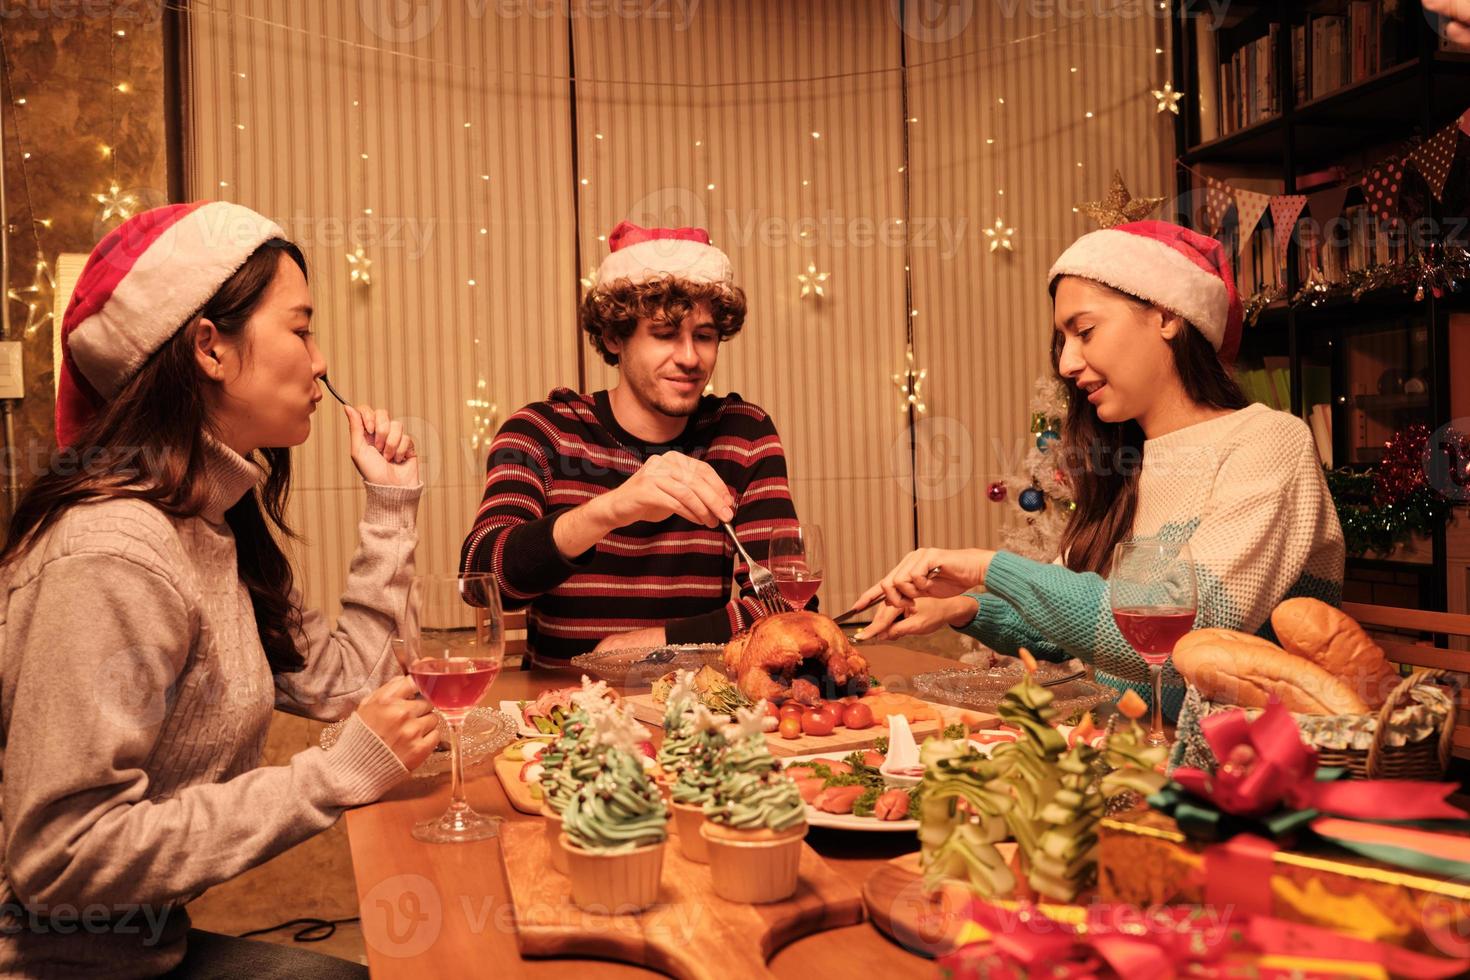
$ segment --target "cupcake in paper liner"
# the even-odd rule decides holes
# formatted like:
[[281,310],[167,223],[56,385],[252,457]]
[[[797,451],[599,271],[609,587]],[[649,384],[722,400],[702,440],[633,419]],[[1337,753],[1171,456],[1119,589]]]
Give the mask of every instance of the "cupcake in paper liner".
[[605,748],[593,738],[593,717],[618,709],[605,698],[606,684],[600,681],[593,683],[585,675],[582,679],[583,690],[573,696],[573,710],[564,721],[562,732],[543,752],[540,759],[543,768],[539,780],[543,793],[542,813],[546,820],[545,829],[553,867],[564,875],[568,872],[559,839],[562,828],[562,815],[580,787],[593,780],[601,770]]
[[794,893],[798,884],[800,859],[806,832],[805,805],[794,783],[782,773],[780,764],[771,756],[760,723],[765,711],[764,703],[737,712],[737,730],[717,765],[717,784],[704,806],[705,822],[699,831],[708,849],[713,889],[717,895],[730,901],[759,904],[784,900]]
[[684,758],[684,764],[672,785],[670,806],[679,840],[680,852],[687,858],[698,863],[709,863],[708,850],[700,830],[705,821],[704,806],[710,800],[720,779],[720,762],[727,745],[721,724],[705,706],[697,703],[688,715],[693,734],[690,748]]
[[593,780],[581,786],[563,813],[561,845],[565,855],[575,904],[588,911],[619,915],[645,908],[657,901],[669,815],[658,789],[639,761],[637,742],[641,737],[641,725],[621,714],[609,713],[593,717],[593,741],[604,748],[601,770]]
[[699,704],[692,671],[679,670],[667,698],[664,722],[664,737],[657,753],[656,760],[662,770],[665,780],[671,783],[681,772],[694,748],[700,734],[695,726],[692,715],[694,707]]

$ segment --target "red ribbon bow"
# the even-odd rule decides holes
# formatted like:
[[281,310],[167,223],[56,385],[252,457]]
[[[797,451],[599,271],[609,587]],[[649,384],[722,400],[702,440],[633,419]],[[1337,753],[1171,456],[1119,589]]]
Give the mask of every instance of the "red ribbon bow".
[[1210,802],[1224,812],[1247,818],[1260,818],[1283,808],[1299,810],[1312,809],[1345,817],[1380,821],[1442,819],[1466,819],[1467,814],[1444,799],[1456,788],[1455,784],[1402,780],[1382,780],[1317,781],[1317,751],[1303,743],[1296,722],[1280,702],[1273,701],[1253,723],[1242,709],[1205,717],[1200,723],[1203,734],[1220,765],[1214,775],[1188,766],[1174,771],[1173,779],[1191,793]]

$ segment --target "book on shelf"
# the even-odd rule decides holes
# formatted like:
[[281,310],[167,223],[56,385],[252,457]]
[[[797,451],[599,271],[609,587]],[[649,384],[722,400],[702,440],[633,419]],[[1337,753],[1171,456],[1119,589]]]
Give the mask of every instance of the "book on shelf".
[[[1237,42],[1209,26],[1206,18],[1196,18],[1193,44],[1200,90],[1198,97],[1201,142],[1218,138],[1275,116],[1283,110],[1283,92],[1289,86],[1298,105],[1371,77],[1398,62],[1407,49],[1406,36],[1412,30],[1397,0],[1352,0],[1331,13],[1311,15],[1301,24],[1270,22],[1264,34]],[[1281,46],[1288,46],[1289,79],[1278,78]],[[1470,46],[1454,46],[1441,34],[1441,48],[1470,51]]]
[[1376,222],[1365,204],[1357,203],[1346,206],[1339,220],[1306,223],[1295,244],[1298,267],[1302,279],[1306,279],[1314,268],[1327,282],[1343,282],[1349,272],[1363,271],[1373,266],[1403,262],[1407,256],[1407,247],[1402,236],[1393,233]]

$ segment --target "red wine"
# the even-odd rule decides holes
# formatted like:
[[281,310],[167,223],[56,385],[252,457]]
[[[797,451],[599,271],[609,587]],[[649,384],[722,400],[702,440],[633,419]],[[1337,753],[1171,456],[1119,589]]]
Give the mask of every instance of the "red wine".
[[415,661],[410,672],[421,692],[436,708],[446,712],[465,711],[476,704],[499,673],[501,663],[487,658],[426,658]]
[[1191,631],[1196,615],[1195,609],[1176,607],[1133,607],[1113,609],[1113,615],[1119,630],[1132,647],[1150,664],[1163,664],[1171,654],[1178,640]]
[[820,573],[811,573],[803,567],[784,566],[775,570],[776,584],[782,597],[796,609],[802,609],[821,586],[823,579]]

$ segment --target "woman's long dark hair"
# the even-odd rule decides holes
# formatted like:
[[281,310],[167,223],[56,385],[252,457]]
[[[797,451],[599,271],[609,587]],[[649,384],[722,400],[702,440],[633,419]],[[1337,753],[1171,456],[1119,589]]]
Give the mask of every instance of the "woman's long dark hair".
[[[14,561],[71,507],[85,501],[111,497],[146,500],[176,518],[200,515],[207,501],[204,433],[211,428],[205,394],[208,382],[195,363],[194,341],[199,318],[208,318],[222,335],[238,338],[248,358],[248,338],[240,336],[277,272],[281,254],[288,255],[306,275],[305,257],[295,244],[274,239],[261,246],[192,318],[146,361],[135,377],[81,430],[73,446],[56,452],[49,468],[25,489],[16,505],[0,555],[0,568]],[[294,672],[305,666],[294,640],[300,629],[300,610],[290,602],[294,573],[278,539],[295,537],[284,517],[291,477],[289,449],[267,447],[252,457],[268,473],[266,481],[224,514],[236,541],[238,575],[249,591],[262,645],[273,673]]]
[[[1076,508],[1060,540],[1062,559],[1069,569],[1107,574],[1115,545],[1130,537],[1136,510],[1145,436],[1141,427],[1135,420],[1109,424],[1099,420],[1095,407],[1065,378],[1069,390],[1068,408],[1061,439],[1063,468],[1071,485]],[[1223,409],[1240,409],[1249,402],[1207,338],[1188,323],[1170,342],[1175,369],[1186,393],[1196,404]],[[1151,303],[1088,279],[1096,287],[1109,290],[1142,311],[1154,308]],[[1059,330],[1053,336],[1052,363],[1059,379],[1064,335]],[[1057,285],[1052,283],[1053,300]]]

